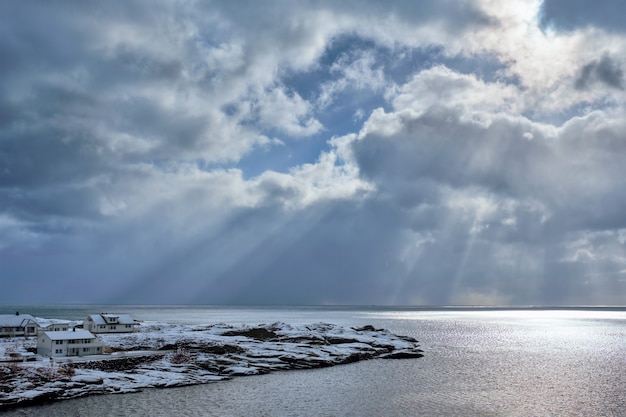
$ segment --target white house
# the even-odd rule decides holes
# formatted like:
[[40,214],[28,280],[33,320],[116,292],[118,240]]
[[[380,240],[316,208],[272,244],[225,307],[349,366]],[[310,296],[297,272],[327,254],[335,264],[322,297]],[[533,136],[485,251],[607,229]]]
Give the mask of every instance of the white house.
[[118,314],[102,313],[100,314],[95,314],[89,315],[83,323],[83,328],[94,333],[124,333],[133,332],[137,323],[134,320],[129,314]]
[[39,326],[39,332],[50,331],[67,331],[69,328],[70,320],[52,319],[37,318],[37,322]]
[[86,330],[78,329],[63,331],[46,331],[37,336],[37,354],[44,356],[53,357],[80,356],[103,354],[103,343],[93,334]]
[[32,336],[37,336],[38,325],[34,317],[29,314],[21,314],[17,312],[14,314],[4,315],[0,315],[0,337]]

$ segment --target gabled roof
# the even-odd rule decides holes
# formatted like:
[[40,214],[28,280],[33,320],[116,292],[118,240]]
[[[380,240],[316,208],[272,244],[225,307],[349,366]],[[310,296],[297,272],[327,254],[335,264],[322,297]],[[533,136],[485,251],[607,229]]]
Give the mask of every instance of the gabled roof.
[[[89,316],[94,323],[99,325],[110,324],[122,324],[120,325],[129,324],[135,324],[134,318],[128,314],[120,314],[102,313],[100,314],[93,314]],[[117,323],[111,323],[111,318],[117,318]]]
[[47,331],[43,333],[52,340],[65,340],[88,339],[94,339],[97,337],[90,332],[86,330],[80,329],[75,330],[61,331]]
[[53,319],[37,318],[36,320],[39,326],[43,328],[55,325],[68,325],[69,327],[70,322],[69,320],[57,319]]
[[24,327],[31,321],[37,324],[35,319],[32,315],[28,314],[6,314],[4,315],[0,315],[0,327]]
[[106,323],[103,317],[99,314],[92,314],[88,316],[94,323],[99,324],[106,324]]

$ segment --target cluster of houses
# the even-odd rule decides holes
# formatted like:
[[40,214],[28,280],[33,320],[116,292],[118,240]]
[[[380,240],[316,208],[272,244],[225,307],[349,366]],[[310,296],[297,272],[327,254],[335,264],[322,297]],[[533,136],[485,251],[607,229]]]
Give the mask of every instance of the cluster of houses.
[[104,343],[95,335],[110,333],[127,333],[135,331],[137,323],[129,314],[115,314],[105,313],[89,315],[83,322],[82,328],[79,326],[70,328],[70,322],[65,320],[58,320],[36,319],[30,314],[21,314],[17,312],[13,315],[0,315],[0,337],[37,337],[37,355],[54,358],[59,357],[95,355],[103,353]]

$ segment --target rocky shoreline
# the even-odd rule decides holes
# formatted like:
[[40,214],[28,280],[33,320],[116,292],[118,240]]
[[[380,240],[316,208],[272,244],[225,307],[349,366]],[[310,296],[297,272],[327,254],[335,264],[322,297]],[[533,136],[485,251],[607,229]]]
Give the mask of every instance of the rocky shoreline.
[[388,359],[419,358],[423,356],[418,341],[410,337],[395,335],[385,330],[372,327],[351,328],[321,323],[304,326],[293,326],[281,323],[251,327],[243,326],[236,327],[222,324],[203,326],[185,326],[160,323],[142,323],[138,331],[130,334],[108,335],[101,336],[112,354],[23,364],[0,364],[0,410],[90,395],[136,392],[144,388],[181,386],[207,383],[245,375],[257,375],[279,370],[321,368],[375,358]]

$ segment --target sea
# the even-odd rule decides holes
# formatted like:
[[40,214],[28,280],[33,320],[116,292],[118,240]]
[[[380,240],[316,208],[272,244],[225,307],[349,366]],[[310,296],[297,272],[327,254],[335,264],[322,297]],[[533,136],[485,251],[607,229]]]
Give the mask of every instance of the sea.
[[80,320],[95,312],[131,313],[138,320],[188,324],[226,323],[236,325],[282,322],[294,324],[306,324],[324,322],[347,326],[371,325],[416,338],[424,351],[424,358],[392,360],[377,359],[322,369],[283,371],[265,375],[241,377],[202,385],[162,389],[146,389],[139,393],[88,397],[6,411],[2,416],[76,416],[360,416],[626,416],[626,308],[468,308],[360,307],[224,307],[202,306],[1,306],[0,313],[11,313],[17,310],[40,317]]

